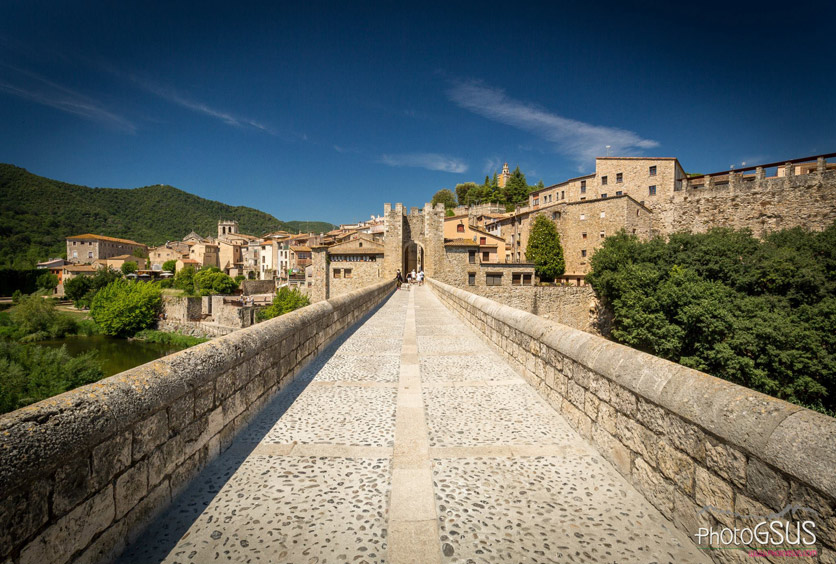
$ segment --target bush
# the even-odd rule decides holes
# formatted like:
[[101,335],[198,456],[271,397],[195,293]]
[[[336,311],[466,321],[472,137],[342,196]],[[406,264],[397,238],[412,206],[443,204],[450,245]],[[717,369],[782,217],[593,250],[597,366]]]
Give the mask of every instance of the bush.
[[209,339],[176,333],[160,331],[151,329],[146,329],[137,333],[134,338],[140,340],[153,343],[163,344],[186,348],[208,341]]
[[238,287],[233,279],[215,267],[201,270],[194,275],[194,290],[201,295],[221,294],[228,295],[233,293]]
[[183,267],[179,272],[177,272],[174,278],[173,287],[184,291],[188,294],[194,293],[194,283],[195,269],[191,265]]
[[173,273],[176,271],[176,260],[169,260],[164,262],[162,266],[162,270],[165,271]]
[[290,312],[310,304],[309,298],[301,293],[298,289],[290,290],[287,286],[283,286],[277,293],[271,305],[259,311],[257,315],[259,321],[270,319]]
[[64,347],[57,349],[39,346],[5,342],[0,342],[0,373],[3,377],[0,381],[0,413],[5,413],[25,406],[80,386],[100,380],[104,375],[96,360],[94,352],[71,358]]
[[113,336],[126,337],[132,336],[139,331],[150,327],[155,324],[162,307],[161,289],[157,285],[143,282],[135,282],[124,280],[117,280],[98,292],[92,302],[90,314],[104,334]]
[[137,263],[132,261],[125,261],[121,266],[121,271],[123,275],[126,275],[134,273],[137,271],[138,267]]
[[836,268],[836,223],[824,232],[814,233],[796,229],[776,233],[759,241],[749,232],[718,228],[702,234],[680,233],[644,242],[623,232],[607,238],[591,259],[592,271],[586,278],[613,312],[613,338],[622,343],[780,398],[826,412],[836,410]]
[[47,290],[51,293],[57,287],[59,282],[58,277],[50,272],[45,272],[37,278],[36,284],[39,289],[43,290]]

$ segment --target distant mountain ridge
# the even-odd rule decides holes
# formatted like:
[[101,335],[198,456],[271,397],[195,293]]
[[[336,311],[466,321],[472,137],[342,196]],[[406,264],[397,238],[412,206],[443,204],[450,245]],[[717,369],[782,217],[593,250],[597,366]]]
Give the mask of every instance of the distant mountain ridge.
[[179,240],[193,230],[204,236],[217,234],[218,219],[237,220],[241,232],[259,236],[276,230],[326,232],[336,227],[330,223],[313,221],[282,221],[267,213],[246,206],[233,206],[199,197],[168,185],[158,185],[130,189],[98,188],[70,184],[38,176],[22,168],[8,164],[0,165],[0,268],[31,268],[38,261],[62,256],[66,253],[65,237],[85,233],[92,233],[133,240],[150,245],[162,244],[170,240]]

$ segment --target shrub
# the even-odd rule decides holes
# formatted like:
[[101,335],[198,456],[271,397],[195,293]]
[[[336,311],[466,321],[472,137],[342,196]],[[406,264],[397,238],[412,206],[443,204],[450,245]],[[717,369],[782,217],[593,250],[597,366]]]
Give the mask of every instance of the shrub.
[[176,271],[176,260],[168,260],[163,263],[162,267],[163,271],[165,271],[173,273]]
[[137,263],[132,261],[125,261],[121,266],[121,270],[122,274],[126,275],[137,272],[138,267]]
[[286,286],[282,286],[277,293],[271,305],[259,311],[257,315],[259,321],[270,319],[290,312],[310,304],[309,298],[301,293],[298,289],[290,289]]
[[543,215],[537,215],[532,225],[526,249],[526,259],[534,263],[537,275],[544,281],[551,281],[565,273],[565,263],[559,235],[554,224]]
[[220,294],[228,295],[233,293],[239,287],[233,279],[215,267],[201,270],[194,275],[194,283],[195,291],[201,295]]
[[58,277],[50,272],[45,272],[37,278],[36,284],[39,289],[43,290],[47,290],[51,292],[57,287],[59,282]]
[[135,282],[124,280],[117,280],[98,292],[92,302],[90,314],[103,333],[112,336],[129,337],[141,330],[151,327],[156,321],[162,306],[161,290],[157,285],[143,282]]

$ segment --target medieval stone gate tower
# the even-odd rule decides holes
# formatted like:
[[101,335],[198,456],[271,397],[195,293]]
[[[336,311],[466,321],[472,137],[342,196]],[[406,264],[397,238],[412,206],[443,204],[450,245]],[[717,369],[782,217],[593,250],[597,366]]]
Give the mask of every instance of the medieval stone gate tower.
[[394,278],[398,268],[404,273],[422,268],[427,276],[431,277],[441,270],[444,257],[443,235],[445,210],[443,204],[439,204],[435,207],[428,203],[423,208],[413,207],[407,212],[405,207],[400,203],[393,205],[386,203],[384,207],[385,232],[384,237],[384,257],[383,274],[384,278]]

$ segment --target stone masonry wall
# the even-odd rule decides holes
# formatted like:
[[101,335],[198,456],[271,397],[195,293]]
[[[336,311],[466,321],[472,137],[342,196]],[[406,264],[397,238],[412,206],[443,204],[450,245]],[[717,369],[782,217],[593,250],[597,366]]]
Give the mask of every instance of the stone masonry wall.
[[[836,420],[685,367],[497,303],[431,279],[429,285],[441,300],[494,345],[520,374],[627,478],[660,512],[693,538],[700,527],[753,527],[760,520],[743,518],[734,515],[769,515],[783,510],[789,503],[815,510],[817,515],[798,510],[796,520],[814,520],[819,558],[795,561],[836,563]],[[746,550],[707,550],[717,562],[748,562]]]
[[608,321],[604,318],[604,310],[591,286],[468,286],[466,290],[508,306],[525,311],[546,319],[588,332],[599,334],[608,327]]
[[0,562],[7,564],[59,564],[69,562],[90,563],[112,561],[208,462],[228,447],[253,416],[329,343],[391,293],[395,285],[387,282],[322,302],[174,354],[95,383],[43,401],[0,417]]
[[766,178],[753,181],[743,181],[739,175],[733,175],[730,182],[718,186],[684,189],[657,203],[654,209],[654,222],[664,234],[682,231],[703,232],[712,227],[751,228],[755,236],[761,237],[767,232],[799,226],[813,230],[822,230],[836,221],[836,171],[795,176]]

